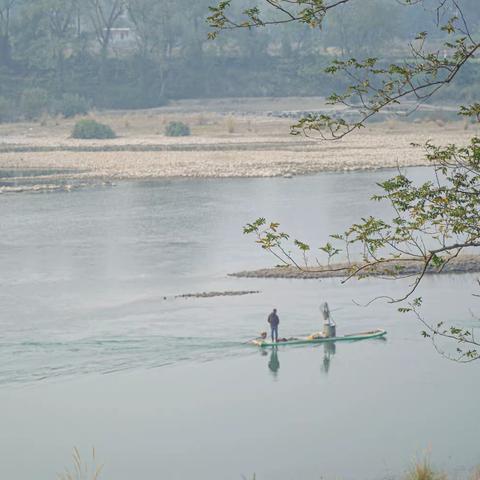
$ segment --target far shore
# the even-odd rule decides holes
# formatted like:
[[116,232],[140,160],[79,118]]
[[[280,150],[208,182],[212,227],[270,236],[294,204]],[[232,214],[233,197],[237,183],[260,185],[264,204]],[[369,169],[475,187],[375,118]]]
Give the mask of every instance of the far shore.
[[[401,121],[396,117],[369,126],[348,136],[340,141],[326,142],[290,135],[289,127],[295,120],[272,115],[266,111],[273,106],[264,100],[264,108],[253,111],[247,104],[243,112],[241,103],[232,105],[233,111],[227,112],[207,105],[204,110],[195,102],[184,102],[180,108],[167,107],[150,111],[114,112],[95,113],[92,117],[111,126],[119,137],[112,140],[76,140],[69,138],[75,119],[44,118],[37,123],[0,124],[0,169],[21,169],[27,176],[29,169],[55,170],[48,177],[48,181],[66,177],[76,181],[181,177],[291,177],[329,171],[347,171],[428,165],[422,148],[413,148],[410,143],[422,144],[429,140],[439,145],[467,142],[478,128],[459,121],[444,122],[433,117],[416,123]],[[190,124],[192,136],[173,138],[164,136],[165,125],[172,120],[178,120]],[[295,107],[295,99],[286,99],[283,108]]]

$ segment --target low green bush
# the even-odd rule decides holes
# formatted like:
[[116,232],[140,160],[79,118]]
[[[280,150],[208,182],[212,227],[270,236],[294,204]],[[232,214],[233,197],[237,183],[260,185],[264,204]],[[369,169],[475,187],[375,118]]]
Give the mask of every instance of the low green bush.
[[77,94],[70,94],[68,93],[63,95],[61,99],[57,103],[55,107],[55,113],[60,114],[65,118],[71,118],[77,115],[84,115],[88,113],[89,107],[88,102],[84,98]]
[[90,119],[83,119],[76,123],[72,133],[72,137],[78,139],[108,139],[115,138],[116,136],[113,130],[108,125],[102,124],[94,120]]
[[47,91],[41,88],[31,88],[23,91],[20,100],[20,109],[23,116],[28,120],[35,120],[39,118],[42,114],[48,111],[49,101],[49,97]]
[[181,122],[177,122],[173,121],[173,122],[168,123],[165,129],[165,135],[173,137],[188,136],[191,134],[189,126]]

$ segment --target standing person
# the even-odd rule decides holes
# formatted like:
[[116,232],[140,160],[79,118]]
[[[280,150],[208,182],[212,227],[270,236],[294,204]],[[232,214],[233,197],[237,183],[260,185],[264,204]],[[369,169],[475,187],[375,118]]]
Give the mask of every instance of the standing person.
[[274,308],[272,313],[268,316],[268,320],[267,320],[270,325],[271,329],[271,336],[272,342],[277,342],[278,340],[278,326],[280,322],[279,318],[277,314],[277,310]]

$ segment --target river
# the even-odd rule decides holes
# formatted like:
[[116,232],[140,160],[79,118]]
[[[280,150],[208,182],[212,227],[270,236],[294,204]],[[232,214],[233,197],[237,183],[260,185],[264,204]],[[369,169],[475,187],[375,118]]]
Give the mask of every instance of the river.
[[[68,192],[4,194],[0,196],[0,408],[2,413],[0,478],[20,480],[53,479],[68,464],[72,448],[77,445],[87,459],[93,445],[104,468],[104,480],[157,479],[243,479],[271,480],[337,478],[349,480],[400,478],[416,457],[430,456],[433,462],[450,474],[463,479],[480,460],[480,446],[475,435],[480,423],[478,365],[459,365],[440,356],[428,340],[421,339],[419,321],[380,301],[368,307],[357,306],[380,294],[398,295],[408,284],[374,279],[339,284],[338,279],[317,281],[241,279],[226,276],[230,272],[267,266],[276,263],[241,232],[244,224],[260,216],[277,220],[298,238],[318,245],[364,215],[386,213],[382,205],[368,201],[377,184],[392,171],[319,174],[311,177],[255,179],[179,179],[120,183],[114,186],[93,185]],[[329,301],[341,334],[381,327],[388,330],[387,339],[316,347],[285,347],[265,353],[244,343],[261,331],[273,306],[279,309],[282,335],[300,335],[320,329],[319,304]],[[428,276],[421,288],[425,317],[475,326],[477,322],[468,311],[479,306],[474,297],[476,275]],[[180,294],[228,290],[257,290],[261,293],[236,297],[174,298]],[[426,175],[421,168],[409,171],[417,179]]]

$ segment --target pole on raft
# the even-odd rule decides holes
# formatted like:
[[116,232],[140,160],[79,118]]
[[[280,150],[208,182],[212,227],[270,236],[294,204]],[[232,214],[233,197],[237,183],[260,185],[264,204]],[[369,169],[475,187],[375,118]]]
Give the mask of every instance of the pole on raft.
[[327,302],[324,302],[320,309],[324,318],[323,333],[327,338],[336,337],[336,324],[331,317],[331,313]]

